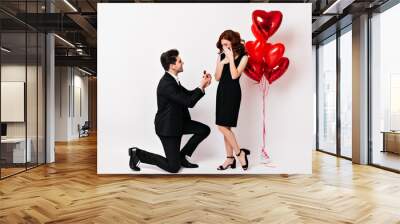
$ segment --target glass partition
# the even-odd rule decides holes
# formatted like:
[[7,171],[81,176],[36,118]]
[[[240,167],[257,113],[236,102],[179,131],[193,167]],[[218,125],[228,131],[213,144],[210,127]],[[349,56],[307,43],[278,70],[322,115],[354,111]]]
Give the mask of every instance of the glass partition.
[[0,1],[0,7],[8,9],[14,9],[16,15],[0,12],[0,45],[1,49],[0,60],[0,94],[1,92],[0,103],[1,143],[0,146],[0,177],[1,179],[39,165],[45,163],[45,64],[46,56],[45,47],[46,43],[45,34],[31,26],[15,18],[19,16],[23,16],[25,12],[32,13],[41,13],[45,12],[45,1]]
[[2,133],[0,149],[1,153],[2,168],[1,173],[2,177],[6,177],[25,170],[27,163],[31,162],[32,151],[27,148],[26,135],[27,131],[26,118],[26,101],[27,87],[26,83],[27,73],[27,66],[26,62],[27,58],[26,37],[26,32],[4,33],[1,34],[1,79],[1,107],[0,105]]
[[336,154],[336,84],[336,37],[333,37],[325,43],[319,45],[318,50],[318,113],[318,149],[327,152]]

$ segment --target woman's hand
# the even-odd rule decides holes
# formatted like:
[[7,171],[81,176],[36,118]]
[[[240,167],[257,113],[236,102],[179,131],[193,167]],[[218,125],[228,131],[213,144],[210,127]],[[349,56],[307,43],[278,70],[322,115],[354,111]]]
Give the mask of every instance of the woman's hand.
[[234,60],[233,52],[231,48],[228,48],[224,47],[223,50],[224,48],[224,52],[226,56],[227,59],[228,57],[229,62],[235,61]]
[[229,60],[226,56],[222,61],[218,62],[220,63],[224,65],[224,64],[228,64],[229,62]]

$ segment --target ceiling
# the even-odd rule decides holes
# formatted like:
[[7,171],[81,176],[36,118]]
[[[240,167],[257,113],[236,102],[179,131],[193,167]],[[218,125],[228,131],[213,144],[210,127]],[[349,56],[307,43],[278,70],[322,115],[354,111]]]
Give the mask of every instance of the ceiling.
[[[20,0],[1,0],[0,5],[0,21],[2,32],[15,34],[7,34],[7,38],[16,41],[22,41],[20,37],[12,38],[12,35],[18,36],[18,32],[24,31],[27,28],[33,31],[46,32],[55,32],[58,36],[56,39],[56,65],[80,66],[96,73],[97,41],[97,3],[123,3],[154,2],[158,3],[175,2],[227,2],[227,1],[204,0],[200,1],[170,1],[162,0],[148,1],[120,0],[47,0],[47,8],[45,0],[24,1]],[[337,20],[346,21],[339,23],[344,26],[351,24],[351,18],[364,12],[376,8],[389,0],[274,0],[260,1],[256,0],[250,1],[236,0],[232,0],[228,2],[244,2],[289,3],[312,3],[312,9],[313,43],[317,43],[328,36],[335,32],[338,26]]]

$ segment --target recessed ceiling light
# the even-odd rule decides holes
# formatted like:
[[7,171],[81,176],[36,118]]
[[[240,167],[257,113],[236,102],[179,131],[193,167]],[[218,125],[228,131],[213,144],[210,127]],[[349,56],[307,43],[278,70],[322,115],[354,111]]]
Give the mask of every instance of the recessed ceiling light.
[[69,2],[67,1],[69,0],[64,0],[64,1],[73,11],[78,12],[78,10]]
[[4,47],[1,47],[1,51],[3,51],[7,53],[10,53],[12,51]]
[[53,35],[68,45],[74,48],[75,48],[75,45],[74,45],[70,42],[60,36],[56,34]]
[[354,2],[356,0],[337,0],[327,8],[322,14],[342,14],[344,9]]
[[87,71],[82,69],[78,67],[78,71],[79,70],[84,73],[89,75],[92,76],[92,74]]

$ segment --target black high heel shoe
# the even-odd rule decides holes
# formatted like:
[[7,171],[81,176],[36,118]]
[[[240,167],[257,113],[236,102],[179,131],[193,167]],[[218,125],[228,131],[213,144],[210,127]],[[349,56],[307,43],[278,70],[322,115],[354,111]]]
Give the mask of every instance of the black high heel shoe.
[[136,147],[132,147],[128,149],[129,155],[130,156],[129,165],[131,169],[136,171],[140,171],[140,169],[138,165],[139,165],[140,161],[138,156],[137,155],[137,150],[139,150],[140,149]]
[[243,170],[247,170],[248,168],[248,164],[249,164],[247,156],[250,155],[250,151],[247,149],[242,148],[241,150],[240,148],[240,152],[236,155],[238,158],[243,151],[245,154],[245,158],[246,164],[244,165],[242,165]]
[[233,159],[232,163],[229,164],[225,167],[221,165],[216,169],[218,170],[225,170],[230,167],[231,169],[235,169],[236,167],[236,159],[232,156],[227,156],[227,158]]

